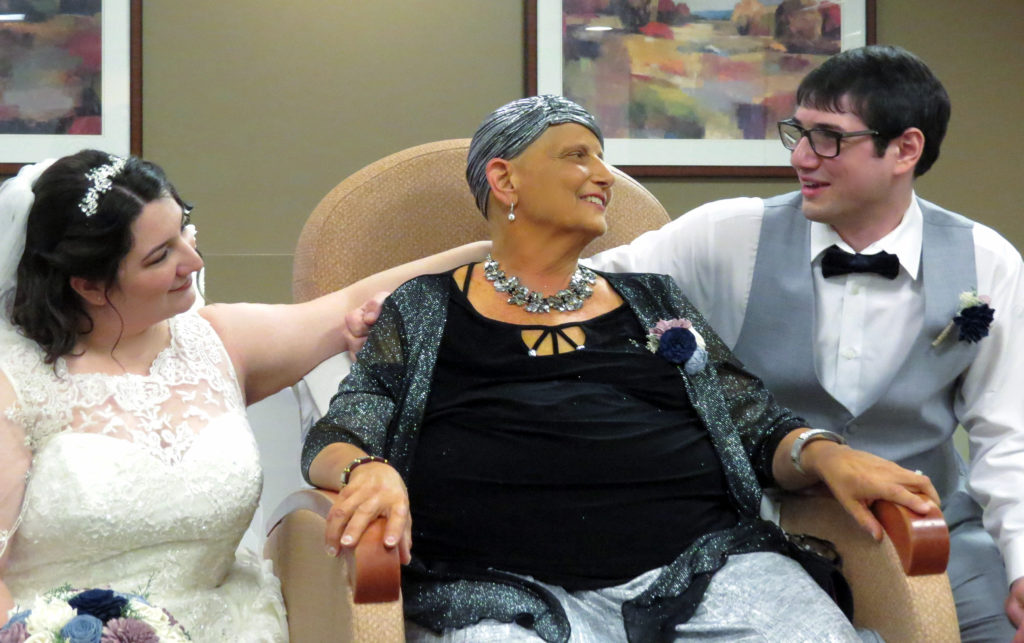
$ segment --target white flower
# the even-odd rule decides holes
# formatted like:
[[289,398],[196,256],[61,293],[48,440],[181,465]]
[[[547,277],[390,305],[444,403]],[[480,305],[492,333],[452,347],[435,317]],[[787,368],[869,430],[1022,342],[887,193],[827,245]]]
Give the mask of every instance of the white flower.
[[25,641],[25,643],[59,643],[58,635],[50,632],[41,632],[30,635]]
[[54,640],[54,633],[58,633],[66,623],[77,615],[77,611],[66,602],[62,600],[51,600],[41,597],[37,597],[25,622],[26,631],[32,635],[46,633],[50,638],[39,640]]
[[131,608],[136,611],[140,619],[144,621],[151,626],[155,626],[160,623],[165,623],[170,624],[169,616],[161,609],[140,601],[136,599],[132,599],[131,604]]
[[161,624],[154,624],[153,627],[160,639],[161,643],[187,643],[190,639],[185,635],[180,626],[172,626],[168,623],[166,627]]
[[959,306],[958,313],[963,311],[963,309],[984,304],[990,304],[991,298],[985,295],[978,295],[977,291],[972,290],[959,293]]
[[141,620],[152,627],[162,642],[183,642],[188,640],[179,626],[171,624],[170,617],[164,610],[134,599],[133,598],[131,607],[135,610]]

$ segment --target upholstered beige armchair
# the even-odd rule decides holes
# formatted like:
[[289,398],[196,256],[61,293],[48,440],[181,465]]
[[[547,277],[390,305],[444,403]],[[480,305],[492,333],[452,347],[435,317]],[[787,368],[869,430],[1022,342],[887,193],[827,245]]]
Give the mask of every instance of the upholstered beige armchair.
[[[296,250],[292,291],[296,301],[304,301],[392,266],[487,236],[486,226],[463,179],[469,139],[457,139],[421,145],[390,155],[346,178],[323,199],[306,222]],[[844,572],[853,587],[856,625],[876,629],[887,641],[959,641],[951,591],[944,571],[948,550],[948,535],[940,514],[918,518],[891,505],[876,508],[889,532],[882,544],[874,543],[831,498],[784,496],[781,523],[791,532],[812,534],[834,542],[844,561]],[[398,581],[398,555],[385,553],[378,539],[364,538],[355,555],[329,560],[323,552],[324,518],[332,500],[330,491],[304,490],[290,496],[274,514],[265,552],[281,579],[293,641],[402,641],[404,636]],[[584,255],[619,245],[670,220],[666,211],[648,190],[617,169],[614,197],[607,212],[609,232],[593,242]]]

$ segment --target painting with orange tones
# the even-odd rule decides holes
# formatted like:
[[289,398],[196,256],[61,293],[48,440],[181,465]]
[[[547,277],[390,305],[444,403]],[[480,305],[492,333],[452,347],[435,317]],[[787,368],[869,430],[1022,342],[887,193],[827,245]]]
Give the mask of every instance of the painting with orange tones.
[[131,103],[130,96],[131,0],[0,0],[0,152],[1,172],[10,173],[19,165],[92,147],[123,154],[130,152]]
[[789,172],[788,155],[777,139],[776,122],[793,115],[796,88],[803,76],[833,53],[872,42],[873,4],[872,0],[537,0],[527,5],[529,93],[558,93],[577,101],[596,116],[606,136],[606,157],[634,175],[781,176]]

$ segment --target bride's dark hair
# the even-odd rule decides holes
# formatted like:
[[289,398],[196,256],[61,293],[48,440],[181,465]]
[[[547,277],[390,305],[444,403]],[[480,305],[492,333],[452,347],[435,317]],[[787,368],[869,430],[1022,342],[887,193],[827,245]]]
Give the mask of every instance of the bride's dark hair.
[[79,296],[70,285],[70,277],[79,277],[105,284],[108,291],[115,283],[119,264],[133,246],[131,226],[148,203],[167,196],[173,197],[186,211],[190,208],[180,198],[160,167],[136,157],[127,157],[123,168],[110,177],[111,188],[99,191],[94,213],[87,215],[82,206],[83,198],[98,181],[86,175],[93,169],[111,165],[113,156],[97,150],[84,150],[76,154],[59,159],[40,176],[33,188],[35,199],[28,217],[25,249],[17,270],[17,285],[12,308],[12,322],[44,349],[46,362],[52,364],[59,357],[72,351],[80,335],[91,332],[93,323]]

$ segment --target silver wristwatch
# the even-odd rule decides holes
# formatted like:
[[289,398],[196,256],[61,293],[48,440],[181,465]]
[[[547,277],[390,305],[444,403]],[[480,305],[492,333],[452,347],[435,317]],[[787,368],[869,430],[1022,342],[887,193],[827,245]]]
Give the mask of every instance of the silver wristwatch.
[[806,431],[796,438],[792,445],[790,452],[790,457],[795,469],[802,475],[807,475],[800,463],[802,451],[809,443],[818,440],[826,440],[834,442],[841,445],[846,445],[847,441],[844,437],[832,431],[821,429],[813,429]]

